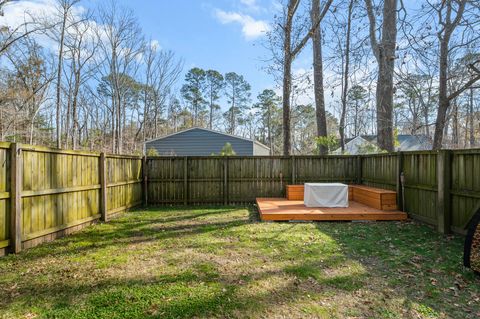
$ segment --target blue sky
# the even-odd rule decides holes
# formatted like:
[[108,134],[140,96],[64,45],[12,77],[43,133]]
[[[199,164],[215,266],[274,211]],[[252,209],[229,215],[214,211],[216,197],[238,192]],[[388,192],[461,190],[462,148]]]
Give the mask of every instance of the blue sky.
[[[184,73],[194,66],[206,69],[216,69],[222,73],[231,72],[236,72],[244,76],[252,86],[252,99],[264,88],[274,88],[273,78],[264,72],[261,67],[266,65],[261,61],[269,54],[262,45],[265,33],[278,7],[278,0],[121,0],[115,0],[121,5],[132,9],[137,17],[146,39],[157,41],[162,49],[174,51],[178,57],[184,60]],[[25,12],[48,15],[55,11],[55,0],[23,0],[9,4],[5,9],[5,16],[0,18],[0,22],[12,26],[19,25],[25,19]],[[96,8],[105,0],[82,0],[76,5],[85,8]],[[44,41],[43,45],[55,47],[55,44]],[[182,85],[183,76],[177,85]]]
[[265,24],[273,18],[274,2],[270,0],[212,0],[208,1],[188,0],[167,1],[143,0],[136,1],[120,0],[122,4],[133,9],[138,17],[147,38],[157,39],[162,49],[171,50],[184,59],[185,71],[193,67],[198,67],[206,69],[215,69],[223,73],[233,71],[243,75],[252,86],[252,99],[264,88],[274,88],[273,79],[261,69],[263,65],[262,59],[268,54],[261,43],[264,38],[264,32]]

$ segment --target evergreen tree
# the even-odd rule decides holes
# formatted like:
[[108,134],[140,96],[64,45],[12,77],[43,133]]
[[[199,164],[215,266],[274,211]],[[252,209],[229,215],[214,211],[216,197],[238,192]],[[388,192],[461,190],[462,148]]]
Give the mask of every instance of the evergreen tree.
[[189,70],[185,77],[185,83],[181,89],[181,93],[184,99],[190,104],[192,112],[193,118],[193,126],[197,126],[199,121],[198,121],[200,113],[205,109],[206,103],[207,103],[205,99],[204,94],[206,87],[206,73],[203,69],[197,68],[193,68]]
[[209,128],[212,129],[215,115],[215,112],[220,109],[220,105],[217,103],[220,97],[221,92],[225,85],[224,79],[222,75],[218,71],[214,70],[207,70],[206,73],[206,84],[207,96],[209,107]]
[[226,94],[228,102],[230,106],[228,110],[224,114],[225,119],[227,124],[227,132],[231,134],[235,134],[239,120],[246,112],[249,108],[248,109],[248,104],[250,101],[250,94],[251,87],[249,83],[245,80],[243,76],[239,75],[234,72],[230,72],[225,75],[226,89]]
[[256,110],[256,116],[258,117],[261,130],[261,136],[260,138],[263,143],[269,146],[271,154],[275,154],[275,145],[274,141],[277,138],[281,138],[281,114],[279,106],[281,99],[272,89],[264,89],[257,97],[258,101],[254,107]]

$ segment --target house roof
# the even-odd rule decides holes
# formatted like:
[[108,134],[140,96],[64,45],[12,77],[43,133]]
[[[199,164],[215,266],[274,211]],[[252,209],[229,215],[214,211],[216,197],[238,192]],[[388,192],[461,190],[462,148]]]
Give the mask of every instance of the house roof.
[[[345,153],[353,155],[358,154],[359,149],[364,146],[369,144],[376,145],[376,144],[368,140],[362,136],[359,136],[349,139],[347,143],[345,143]],[[342,154],[342,151],[340,147],[333,152],[333,154]]]
[[213,130],[201,127],[193,127],[180,131],[176,132],[152,139],[145,141],[144,144],[154,141],[160,140],[183,133],[194,130],[201,130],[213,133],[220,134],[226,136],[243,140],[251,142],[257,145],[266,149],[270,150],[271,149],[267,146],[255,140],[226,133]]
[[398,150],[403,151],[428,150],[432,148],[432,144],[429,138],[425,135],[398,135],[398,140],[400,144],[397,148]]
[[[396,147],[396,151],[406,151],[427,150],[431,149],[432,144],[430,140],[426,135],[422,135],[398,134],[397,138],[400,145]],[[359,143],[359,137],[363,141],[377,145],[377,135],[362,135],[352,138],[346,139],[346,151],[348,143],[354,142],[355,144]],[[334,151],[337,152],[338,150]]]

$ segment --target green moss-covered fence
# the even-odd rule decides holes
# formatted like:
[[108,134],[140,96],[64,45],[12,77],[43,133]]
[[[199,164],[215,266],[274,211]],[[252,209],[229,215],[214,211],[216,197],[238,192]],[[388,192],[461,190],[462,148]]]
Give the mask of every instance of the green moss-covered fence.
[[[144,158],[136,156],[110,155],[102,153],[58,150],[21,144],[0,143],[0,255],[9,250],[15,252],[75,231],[100,219],[105,220],[120,212],[143,203],[151,205],[184,204],[188,205],[209,204],[236,204],[253,203],[256,197],[283,197],[286,185],[310,182],[327,182],[332,181],[361,184],[396,190],[398,194],[399,204],[411,217],[436,226],[439,231],[445,233],[452,232],[465,233],[464,229],[473,214],[472,210],[480,198],[480,150],[431,151],[355,156],[194,157],[154,157]],[[403,185],[400,177],[403,172]]]

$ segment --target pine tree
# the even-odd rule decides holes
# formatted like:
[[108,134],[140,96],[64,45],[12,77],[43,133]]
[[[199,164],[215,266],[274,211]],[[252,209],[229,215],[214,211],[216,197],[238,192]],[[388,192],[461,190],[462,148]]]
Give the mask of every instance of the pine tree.
[[192,110],[193,118],[193,126],[197,126],[199,121],[198,122],[200,113],[204,110],[206,105],[206,101],[204,96],[206,85],[206,73],[203,69],[197,68],[192,68],[185,76],[185,83],[181,89],[181,93],[184,99],[189,102]]
[[237,127],[239,118],[241,118],[249,108],[248,104],[250,101],[250,94],[251,87],[249,83],[245,80],[243,76],[239,75],[234,72],[230,72],[225,75],[226,89],[226,95],[230,106],[228,110],[224,115],[227,125],[227,132],[231,134],[235,134]]

